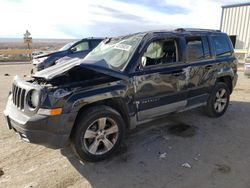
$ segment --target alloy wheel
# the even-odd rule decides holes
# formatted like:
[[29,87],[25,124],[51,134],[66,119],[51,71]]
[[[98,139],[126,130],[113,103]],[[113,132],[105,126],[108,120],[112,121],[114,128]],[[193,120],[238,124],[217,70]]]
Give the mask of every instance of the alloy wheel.
[[82,144],[88,152],[94,155],[101,155],[106,153],[112,149],[117,141],[119,129],[117,123],[112,119],[108,117],[103,117],[96,120],[92,123],[89,126],[83,134],[82,139]]
[[226,91],[226,89],[222,88],[221,89],[217,91],[215,99],[214,106],[215,111],[219,113],[223,111],[225,108],[227,104],[228,100],[228,95]]

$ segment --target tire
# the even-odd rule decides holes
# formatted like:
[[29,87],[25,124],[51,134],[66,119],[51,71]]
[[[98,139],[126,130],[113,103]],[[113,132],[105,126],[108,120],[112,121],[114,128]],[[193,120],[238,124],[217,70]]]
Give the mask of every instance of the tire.
[[107,159],[111,155],[115,152],[115,151],[120,145],[123,139],[125,131],[125,124],[123,119],[119,113],[110,107],[102,105],[103,106],[95,106],[88,109],[82,112],[77,120],[76,124],[76,128],[73,133],[72,138],[72,145],[74,150],[81,160],[86,161],[95,162]]
[[230,97],[230,91],[227,85],[228,84],[226,84],[222,82],[218,82],[213,89],[210,96],[209,97],[207,104],[205,108],[206,114],[211,117],[219,117],[223,115],[226,111],[229,103]]

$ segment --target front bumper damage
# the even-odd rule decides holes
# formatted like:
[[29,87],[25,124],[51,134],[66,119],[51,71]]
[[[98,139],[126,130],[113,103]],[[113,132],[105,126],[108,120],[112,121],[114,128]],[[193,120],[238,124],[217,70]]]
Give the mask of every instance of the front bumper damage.
[[68,143],[70,134],[73,126],[76,115],[76,113],[70,113],[53,116],[43,115],[36,114],[29,116],[22,111],[17,108],[13,103],[10,96],[4,113],[7,123],[9,129],[13,129],[20,137],[22,140],[37,144],[43,145],[49,148],[58,149],[64,146]]

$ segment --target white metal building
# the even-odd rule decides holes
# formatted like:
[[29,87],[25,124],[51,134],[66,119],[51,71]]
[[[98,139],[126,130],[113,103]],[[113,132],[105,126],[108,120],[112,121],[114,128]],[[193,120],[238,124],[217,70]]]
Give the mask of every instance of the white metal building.
[[221,19],[220,30],[227,33],[231,38],[233,43],[235,43],[235,49],[247,51],[244,53],[246,53],[250,52],[250,2],[246,3],[237,4],[222,6],[222,15]]

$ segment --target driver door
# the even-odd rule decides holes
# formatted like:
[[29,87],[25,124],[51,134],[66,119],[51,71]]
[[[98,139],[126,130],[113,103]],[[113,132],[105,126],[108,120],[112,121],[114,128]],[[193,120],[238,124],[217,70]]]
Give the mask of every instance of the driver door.
[[162,38],[155,41],[151,41],[145,50],[140,60],[141,66],[136,72],[133,78],[134,80],[134,98],[136,106],[137,112],[137,120],[140,121],[150,119],[169,113],[183,109],[187,103],[187,88],[189,80],[188,75],[189,70],[186,64],[181,61],[180,57],[180,45],[181,41],[176,38]]

